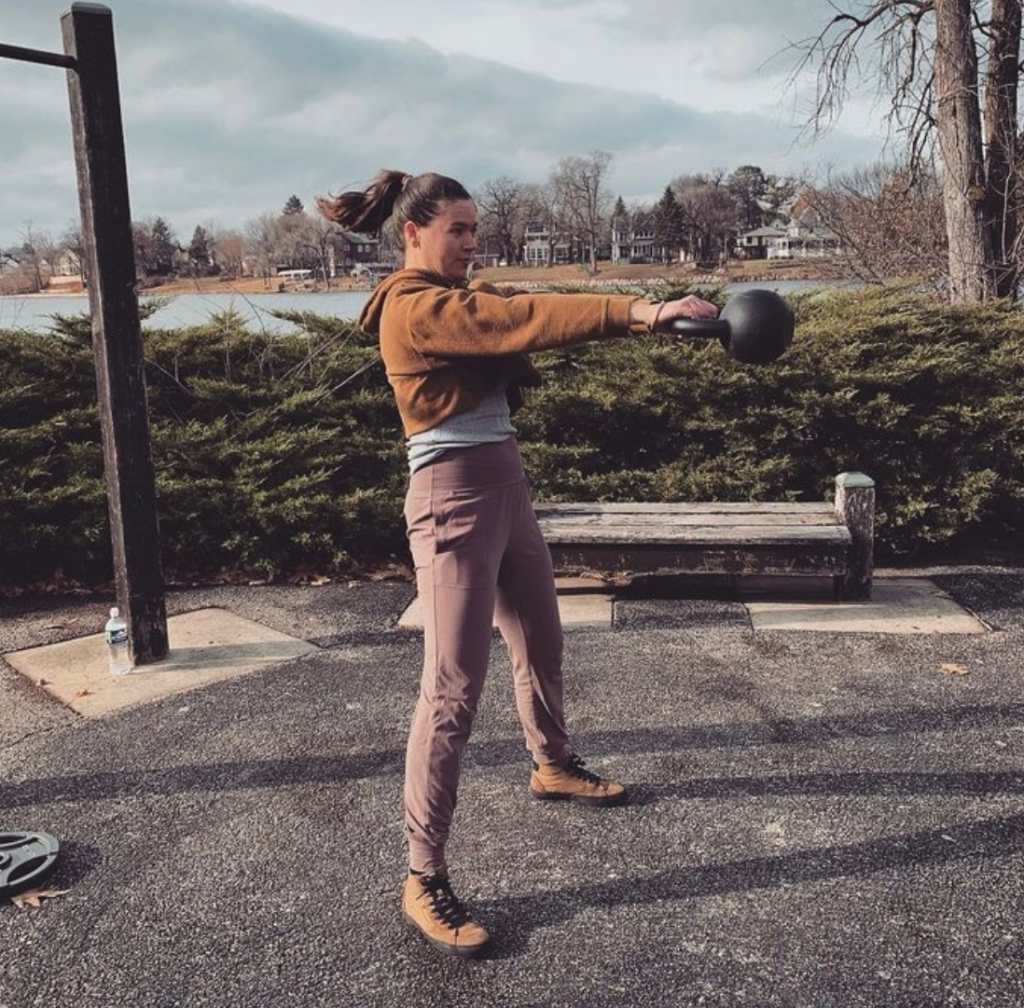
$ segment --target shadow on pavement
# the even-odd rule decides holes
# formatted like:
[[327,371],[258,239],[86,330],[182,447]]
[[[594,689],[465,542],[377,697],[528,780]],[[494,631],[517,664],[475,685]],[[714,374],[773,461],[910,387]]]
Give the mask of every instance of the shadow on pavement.
[[[87,799],[96,800],[203,791],[213,792],[400,775],[404,770],[404,750],[393,749],[341,757],[258,760],[61,776],[5,785],[0,792],[0,810]],[[811,742],[840,738],[871,738],[905,733],[1024,725],[1024,704],[964,706],[944,709],[907,709],[881,714],[777,720],[755,723],[630,729],[580,734],[575,741],[587,757]],[[902,794],[912,780],[920,780],[924,791],[946,790],[980,793],[988,789],[987,780],[999,791],[1020,791],[1021,775],[996,773],[941,775],[894,774],[839,774],[851,785],[858,780],[873,793],[883,793],[886,786]],[[528,757],[520,740],[478,740],[467,749],[464,766],[496,766],[525,763]],[[666,797],[700,796],[688,789],[708,786],[701,782],[647,789],[648,801],[659,794]],[[827,774],[804,778],[812,790],[836,778]],[[757,782],[721,782],[721,787],[757,787]],[[763,787],[786,786],[770,780]],[[937,782],[956,781],[948,786]]]
[[498,937],[492,958],[506,958],[524,954],[534,929],[566,922],[587,909],[702,898],[740,892],[871,874],[892,869],[953,862],[969,859],[999,857],[1024,851],[1024,814],[932,830],[795,853],[677,869],[641,879],[634,878],[615,880],[514,899],[476,904],[482,919],[493,927]]

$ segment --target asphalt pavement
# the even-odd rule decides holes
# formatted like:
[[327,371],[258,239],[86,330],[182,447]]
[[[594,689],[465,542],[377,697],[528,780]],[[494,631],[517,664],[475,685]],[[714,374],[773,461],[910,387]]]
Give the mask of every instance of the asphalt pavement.
[[[494,935],[494,953],[479,962],[447,959],[406,928],[398,908],[404,865],[401,794],[404,737],[417,688],[420,636],[395,627],[413,592],[404,582],[189,590],[168,596],[172,614],[215,605],[311,642],[315,652],[251,674],[99,718],[81,718],[0,662],[0,830],[46,830],[62,839],[62,860],[51,884],[70,891],[31,910],[0,904],[0,1008],[432,1006],[744,1006],[794,1008],[1021,1006],[1024,991],[1024,568],[948,569],[934,580],[992,629],[978,635],[753,631],[744,607],[732,600],[619,595],[611,628],[567,634],[567,702],[575,746],[592,768],[630,784],[633,801],[619,809],[596,809],[534,802],[527,791],[529,761],[515,715],[507,658],[496,636],[490,677],[466,759],[449,857],[456,889]],[[104,622],[106,599],[61,598],[6,604],[0,611],[0,653],[96,632]]]

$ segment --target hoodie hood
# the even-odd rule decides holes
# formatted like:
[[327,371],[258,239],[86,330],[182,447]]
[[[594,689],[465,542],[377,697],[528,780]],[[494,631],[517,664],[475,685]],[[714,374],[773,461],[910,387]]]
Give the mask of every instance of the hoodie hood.
[[417,269],[402,269],[387,276],[374,288],[369,300],[360,313],[357,324],[360,329],[370,335],[379,336],[385,301],[392,290],[401,283],[411,280],[424,282],[448,289],[453,289],[466,286],[464,282],[450,280],[434,272]]

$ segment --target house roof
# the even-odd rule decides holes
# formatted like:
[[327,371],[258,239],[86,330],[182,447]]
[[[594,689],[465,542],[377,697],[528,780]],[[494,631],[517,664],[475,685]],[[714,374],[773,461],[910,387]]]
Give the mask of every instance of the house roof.
[[787,233],[784,229],[770,226],[766,226],[741,233],[740,237],[779,237]]

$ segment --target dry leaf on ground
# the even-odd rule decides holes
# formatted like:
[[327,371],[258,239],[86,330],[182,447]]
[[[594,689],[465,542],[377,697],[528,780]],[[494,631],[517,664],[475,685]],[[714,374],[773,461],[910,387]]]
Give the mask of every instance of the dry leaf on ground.
[[13,895],[10,898],[12,902],[21,909],[28,907],[40,908],[42,899],[48,899],[63,895],[71,891],[51,888],[29,890],[19,894]]
[[92,694],[90,690],[86,688],[82,688],[74,694],[75,698],[81,698],[86,697]]
[[970,670],[967,665],[960,663],[944,663],[940,665],[940,671],[948,675],[961,676],[969,674]]

